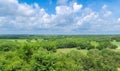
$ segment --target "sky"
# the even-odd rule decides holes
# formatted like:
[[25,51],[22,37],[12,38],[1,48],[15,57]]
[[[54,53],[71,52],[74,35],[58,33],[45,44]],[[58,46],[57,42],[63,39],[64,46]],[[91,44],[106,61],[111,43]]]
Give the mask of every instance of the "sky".
[[120,34],[120,0],[0,0],[0,34],[72,34],[70,35],[75,34]]

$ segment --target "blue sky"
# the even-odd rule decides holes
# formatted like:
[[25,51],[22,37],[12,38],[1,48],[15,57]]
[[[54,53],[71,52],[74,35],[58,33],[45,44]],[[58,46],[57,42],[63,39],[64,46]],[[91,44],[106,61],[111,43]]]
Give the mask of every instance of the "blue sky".
[[119,11],[120,4],[120,0],[0,0],[0,34],[120,34],[120,29],[119,31],[120,25],[120,9]]

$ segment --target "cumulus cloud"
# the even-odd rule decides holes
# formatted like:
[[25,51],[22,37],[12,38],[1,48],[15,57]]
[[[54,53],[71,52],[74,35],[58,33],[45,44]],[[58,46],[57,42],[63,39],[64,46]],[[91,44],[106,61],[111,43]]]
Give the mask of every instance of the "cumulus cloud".
[[5,18],[1,20],[0,24],[4,26],[4,25],[8,26],[6,25],[10,24],[16,28],[16,26],[19,30],[19,28],[23,28],[30,29],[36,26],[41,26],[41,27],[46,25],[48,15],[45,11],[44,9],[39,7],[38,4],[29,5],[25,3],[21,4],[17,2],[19,1],[15,0],[1,0],[0,3],[0,8],[1,6],[0,11],[0,17],[3,18]]
[[107,5],[103,5],[102,10],[103,16],[108,17],[113,14],[112,13],[112,12],[108,10],[107,9]]
[[73,7],[74,12],[78,12],[82,7],[82,5],[77,5],[79,4],[75,3],[74,2]]
[[118,17],[117,22],[120,22],[120,18],[119,19]]
[[[101,11],[99,12],[93,11],[92,9],[88,8],[83,8],[83,5],[78,3],[74,2],[71,4],[70,5],[66,4],[68,0],[58,0],[59,5],[60,4],[62,4],[55,7],[55,14],[48,14],[45,10],[45,9],[40,7],[37,3],[30,5],[29,5],[25,3],[19,3],[18,0],[0,0],[0,30],[4,30],[9,31],[9,30],[14,31],[20,30],[21,31],[32,31],[34,30],[41,31],[41,30],[47,33],[51,30],[51,31],[62,32],[74,32],[81,33],[82,31],[85,33],[98,33],[98,31],[102,32],[107,31],[105,32],[111,31],[111,27],[117,28],[119,28],[115,25],[120,26],[118,23],[119,21],[120,23],[120,19],[119,19],[115,21],[115,19],[111,18],[112,14],[112,12],[108,10],[107,9],[107,5],[103,5],[103,7],[101,7]],[[113,29],[112,31],[114,31]]]

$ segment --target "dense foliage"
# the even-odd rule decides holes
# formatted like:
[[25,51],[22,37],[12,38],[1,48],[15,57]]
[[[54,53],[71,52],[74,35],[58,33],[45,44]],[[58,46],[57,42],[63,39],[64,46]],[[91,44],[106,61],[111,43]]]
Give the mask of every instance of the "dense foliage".
[[[116,50],[117,46],[111,43],[115,40],[111,40],[112,37],[105,38],[107,37],[105,36],[99,37],[91,37],[85,36],[87,37],[71,36],[54,36],[52,40],[52,37],[43,37],[37,38],[34,36],[35,37],[34,39],[30,37],[28,38],[30,39],[1,39],[0,42],[0,71],[117,71],[117,68],[120,68],[120,51],[113,51]],[[66,48],[77,48],[78,50],[78,51],[73,50],[73,51],[66,53],[59,53],[58,54],[57,49],[63,49]],[[79,50],[87,50],[85,53],[79,52]],[[20,36],[19,38],[21,38]]]

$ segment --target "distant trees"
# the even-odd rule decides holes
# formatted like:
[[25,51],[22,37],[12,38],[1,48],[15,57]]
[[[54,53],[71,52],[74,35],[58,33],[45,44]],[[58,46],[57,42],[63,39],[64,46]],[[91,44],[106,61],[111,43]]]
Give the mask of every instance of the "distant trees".
[[[21,48],[22,47],[27,45],[29,48],[29,46],[32,47],[36,47],[33,49],[37,49],[42,48],[49,50],[47,51],[54,51],[55,53],[56,49],[63,48],[76,48],[80,50],[81,49],[88,49],[86,50],[95,49],[99,49],[100,50],[108,48],[112,49],[116,49],[117,47],[117,46],[113,44],[109,41],[105,41],[103,40],[99,41],[91,40],[77,39],[68,39],[64,38],[66,39],[54,40],[55,41],[51,40],[40,40],[40,42],[37,38],[37,41],[35,40],[30,39],[32,40],[28,39],[26,39],[28,40],[21,43],[20,41],[18,42],[13,41],[7,42],[2,42],[0,45],[0,51],[9,51]],[[94,42],[96,43],[91,43]]]
[[60,41],[62,42],[58,42],[56,46],[58,48],[73,48],[77,46],[78,45],[74,42],[70,41]]
[[100,50],[107,48],[114,49],[116,49],[118,47],[110,42],[106,42],[102,41],[104,42],[99,42],[99,44],[96,48]]
[[88,49],[86,50],[94,49],[96,47],[92,45],[91,42],[81,42],[83,43],[79,43],[77,49]]
[[85,41],[80,43],[79,43],[77,47],[77,49],[88,49],[86,50],[95,49],[99,49],[100,50],[108,48],[111,49],[115,49],[119,46],[117,46],[108,41],[104,41],[96,42],[97,43],[97,47],[96,45],[91,43],[92,42],[94,41]]
[[114,36],[110,39],[113,41],[114,40],[118,42],[120,42],[120,36]]

